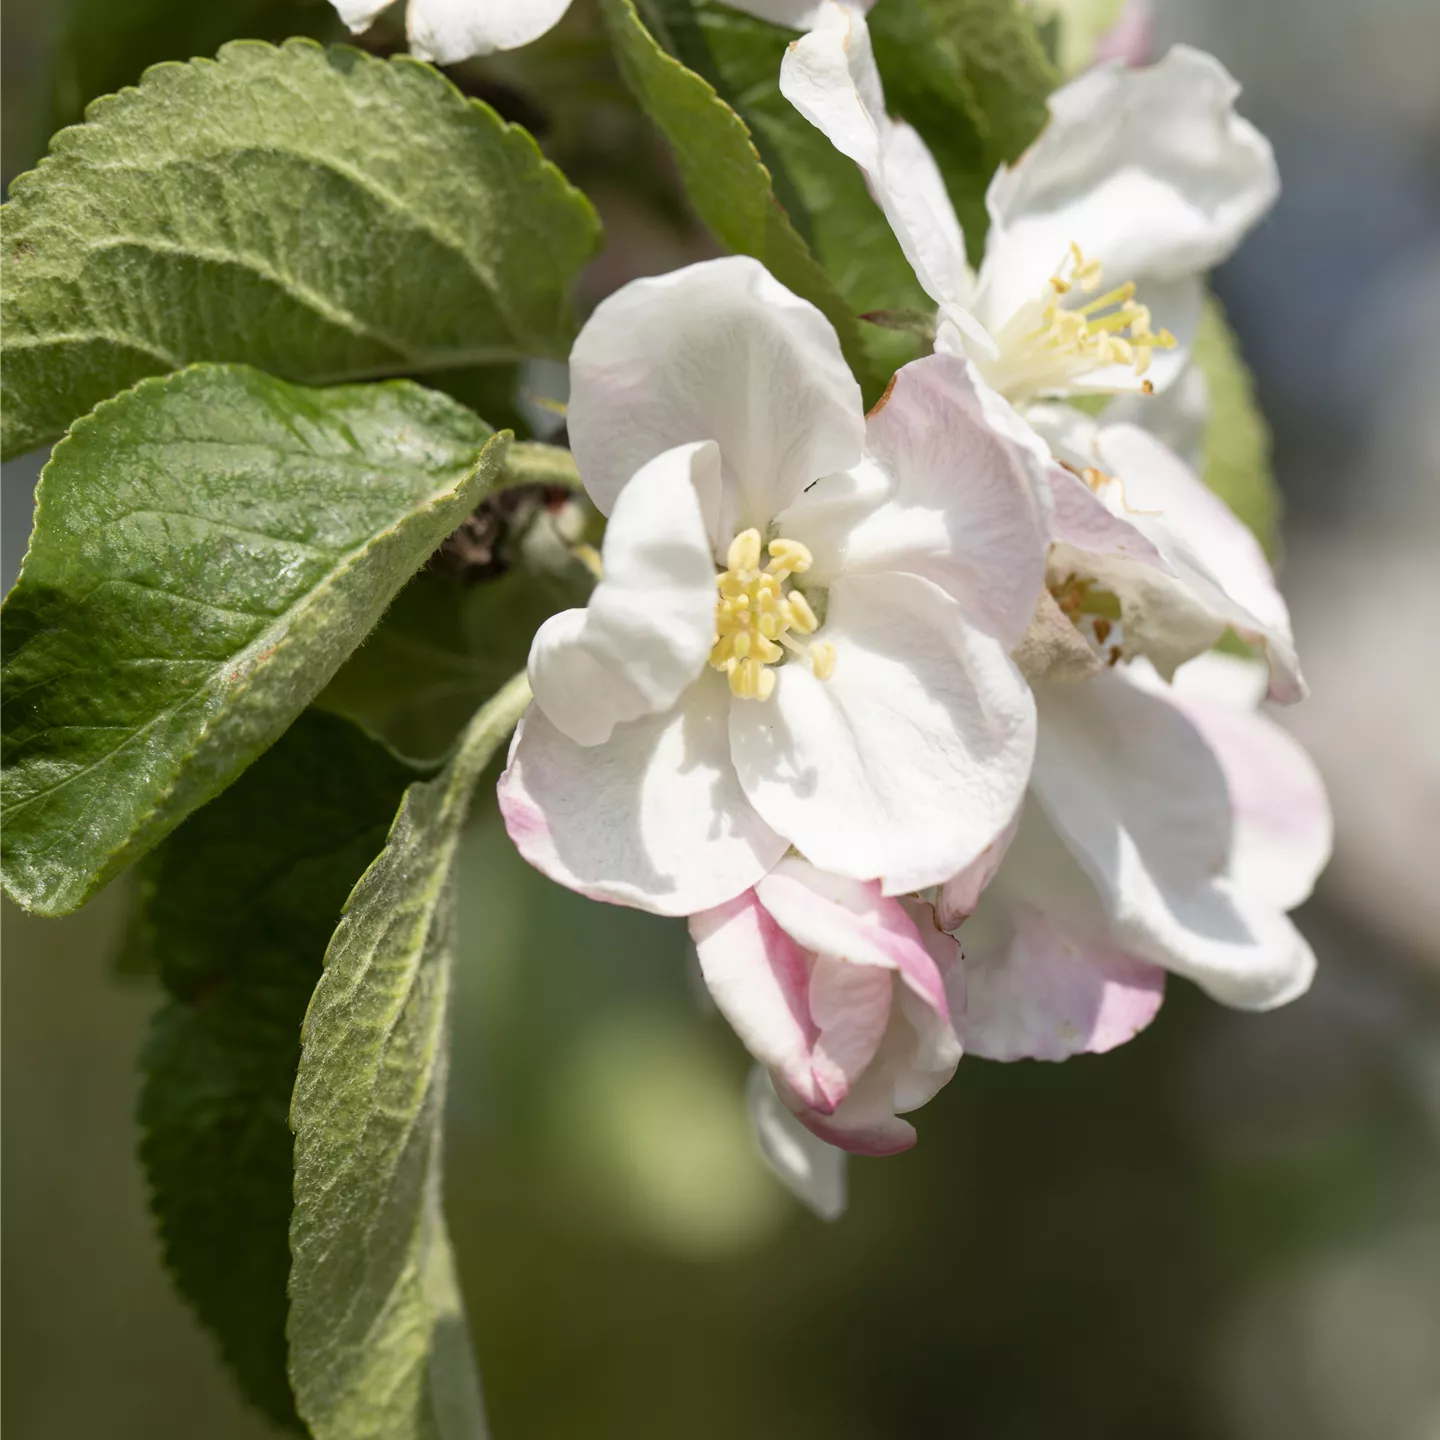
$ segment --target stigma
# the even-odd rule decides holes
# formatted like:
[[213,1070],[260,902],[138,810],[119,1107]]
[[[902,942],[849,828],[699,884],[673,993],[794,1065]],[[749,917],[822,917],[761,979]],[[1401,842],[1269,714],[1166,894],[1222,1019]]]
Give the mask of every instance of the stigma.
[[1150,309],[1136,300],[1137,287],[1132,280],[1100,293],[1104,272],[1098,259],[1088,258],[1074,242],[1039,297],[1020,308],[995,337],[1001,354],[985,367],[987,380],[1015,403],[1039,394],[1061,392],[1084,385],[1088,389],[1128,389],[1132,386],[1098,387],[1090,383],[1095,371],[1118,366],[1131,371],[1145,393],[1153,393],[1153,384],[1144,378],[1156,351],[1174,349],[1178,340],[1168,329],[1154,330]]
[[776,539],[768,545],[769,560],[762,569],[762,536],[753,527],[738,534],[727,549],[727,568],[718,575],[714,643],[709,658],[710,666],[727,674],[731,693],[740,698],[768,700],[777,684],[773,667],[791,653],[807,659],[816,678],[828,679],[835,667],[835,650],[828,642],[803,642],[797,637],[814,635],[820,623],[804,594],[786,588],[791,576],[805,573],[814,562],[809,548],[796,541]]

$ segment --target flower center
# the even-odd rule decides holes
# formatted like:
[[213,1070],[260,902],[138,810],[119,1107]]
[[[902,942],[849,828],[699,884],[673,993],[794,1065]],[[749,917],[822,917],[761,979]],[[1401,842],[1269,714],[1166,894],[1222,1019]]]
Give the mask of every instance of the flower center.
[[[1099,260],[1088,259],[1073,242],[1060,266],[1050,278],[1042,295],[1017,311],[995,338],[1001,354],[987,369],[987,380],[1013,401],[1074,387],[1097,369],[1117,365],[1131,369],[1137,378],[1145,376],[1156,349],[1172,349],[1178,341],[1167,329],[1153,330],[1150,309],[1135,300],[1136,286],[1132,280],[1082,303],[1068,303],[1078,293],[1090,295],[1100,289],[1103,271]],[[1141,389],[1150,394],[1154,386],[1143,380]]]
[[814,635],[820,623],[804,594],[786,588],[790,576],[808,571],[814,560],[806,545],[778,538],[768,545],[769,562],[761,569],[762,537],[754,528],[739,533],[728,547],[726,569],[718,574],[714,645],[709,658],[710,666],[727,674],[731,691],[737,698],[769,699],[777,680],[771,667],[784,660],[788,651],[807,658],[816,677],[825,680],[833,673],[836,659],[833,646],[826,642],[803,643],[795,637]]
[[1100,587],[1093,579],[1070,574],[1061,578],[1052,574],[1047,587],[1063,614],[1105,662],[1113,668],[1124,656],[1124,637],[1119,600],[1116,596]]

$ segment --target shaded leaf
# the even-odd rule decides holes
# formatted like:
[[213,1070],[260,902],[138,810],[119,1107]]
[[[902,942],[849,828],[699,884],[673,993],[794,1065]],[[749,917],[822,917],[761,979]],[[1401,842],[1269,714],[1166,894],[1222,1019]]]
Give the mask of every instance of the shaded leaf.
[[142,1057],[141,1154],[166,1260],[178,1287],[213,1334],[246,1394],[276,1422],[302,1431],[287,1379],[285,1334],[293,1164],[288,1109],[300,1055],[300,1025],[347,894],[382,847],[403,792],[416,773],[343,719],[310,710],[231,789],[194,815],[142,863],[142,926],[168,996],[154,1017]]
[[437,370],[539,355],[565,356],[573,331],[567,290],[596,245],[597,223],[589,203],[542,157],[531,136],[460,93],[433,68],[402,56],[385,62],[353,50],[296,40],[277,48],[249,40],[226,45],[216,60],[156,66],[135,88],[94,103],[87,124],[59,133],[49,157],[15,183],[3,219],[4,451],[8,456],[56,437],[79,415],[138,379],[198,361],[241,361],[312,383]]
[[514,569],[476,585],[443,574],[423,571],[403,590],[373,634],[340,670],[315,703],[352,718],[405,755],[421,758],[439,757],[448,749],[478,705],[526,663],[534,632],[555,611],[586,603],[583,588],[570,579]]
[[80,122],[88,102],[133,83],[152,64],[214,54],[224,42],[240,37],[274,41],[305,34],[321,40],[343,40],[347,33],[329,0],[208,0],[199,6],[191,0],[70,0],[62,6],[65,15],[55,42],[49,134],[62,126]]
[[243,367],[202,366],[139,384],[79,423],[56,450],[41,479],[32,545],[3,613],[3,840],[6,890],[20,903],[46,914],[71,910],[230,782],[287,727],[365,635],[403,584],[470,511],[501,466],[507,442],[457,403],[404,381],[314,392]]
[[935,156],[964,229],[972,263],[979,263],[988,222],[983,196],[1000,164],[1016,160],[1047,122],[1046,98],[1059,78],[1046,56],[1033,22],[1017,0],[879,0],[868,19],[890,111],[914,125]]
[[436,779],[409,787],[384,849],[353,891],[325,957],[325,970],[304,1021],[302,1057],[290,1116],[296,1137],[295,1207],[291,1232],[290,1374],[299,1410],[318,1440],[474,1440],[484,1433],[479,1388],[442,1209],[441,1149],[453,964],[455,856],[472,788],[530,698],[521,673],[474,717],[451,763]]
[[[881,375],[867,357],[855,315],[778,200],[747,124],[716,91],[714,85],[669,53],[643,23],[632,0],[601,0],[621,72],[637,99],[671,145],[689,200],[718,241],[730,251],[759,259],[783,285],[818,307],[834,325],[849,363],[867,392],[882,390],[888,375]],[[780,58],[778,50],[773,59],[777,74]]]
[[1270,430],[1255,395],[1254,382],[1220,304],[1211,296],[1207,301],[1192,358],[1206,380],[1210,409],[1203,442],[1203,478],[1254,533],[1272,560],[1277,554],[1281,498],[1273,474]]

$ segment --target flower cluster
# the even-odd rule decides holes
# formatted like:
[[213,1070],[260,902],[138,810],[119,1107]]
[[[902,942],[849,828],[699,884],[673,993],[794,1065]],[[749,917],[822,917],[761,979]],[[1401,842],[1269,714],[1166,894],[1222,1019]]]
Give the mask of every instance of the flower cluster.
[[[553,616],[536,635],[529,662],[535,701],[516,734],[499,796],[508,831],[525,858],[559,882],[594,898],[688,918],[706,986],[759,1065],[750,1093],[757,1131],[771,1163],[823,1214],[840,1207],[840,1151],[887,1155],[915,1143],[910,1113],[944,1086],[962,1056],[1059,1059],[1125,1042],[1154,1018],[1170,971],[1230,1005],[1264,1010],[1305,991],[1314,957],[1287,915],[1307,894],[1330,850],[1327,798],[1308,757],[1258,706],[1305,694],[1287,614],[1260,546],[1168,441],[1205,396],[1190,360],[1207,269],[1231,251],[1277,193],[1270,147],[1233,109],[1238,87],[1213,58],[1179,47],[1151,69],[1097,68],[1056,93],[1044,135],[990,184],[987,248],[975,273],[937,167],[914,130],[888,117],[861,9],[825,0],[784,58],[780,88],[861,169],[937,311],[935,351],[903,367],[868,416],[830,323],[750,258],[725,258],[631,284],[598,306],[571,354],[570,441],[589,496],[607,519],[601,578],[587,607]],[[1264,657],[1246,661],[1214,650],[1232,632]],[[1098,416],[1067,399],[1115,396]]]

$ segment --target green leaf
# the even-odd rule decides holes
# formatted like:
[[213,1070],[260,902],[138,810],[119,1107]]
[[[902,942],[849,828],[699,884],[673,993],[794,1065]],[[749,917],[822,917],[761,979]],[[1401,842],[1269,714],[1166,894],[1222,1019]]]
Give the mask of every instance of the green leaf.
[[[600,0],[619,65],[628,86],[671,145],[689,199],[709,229],[728,250],[758,258],[782,284],[817,306],[834,325],[847,359],[866,391],[878,394],[888,378],[868,359],[854,312],[779,202],[748,126],[708,81],[667,52],[641,21],[633,0]],[[777,75],[782,53],[773,55]]]
[[70,0],[61,7],[65,16],[56,39],[52,71],[53,94],[48,135],[61,126],[80,122],[87,103],[131,83],[151,64],[213,54],[223,43],[239,36],[274,41],[305,34],[318,39],[342,39],[346,31],[329,0],[209,0],[199,5],[189,0]]
[[[679,60],[710,83],[743,120],[772,179],[774,192],[847,303],[856,312],[916,307],[934,312],[880,209],[873,199],[857,166],[840,152],[784,98],[779,89],[780,61],[795,34],[730,8],[689,0],[654,0],[649,9],[660,19],[657,29]],[[916,356],[916,343],[904,337],[861,329],[873,377],[884,383],[897,367]]]
[[1207,383],[1210,410],[1204,437],[1202,474],[1206,482],[1249,527],[1272,560],[1277,555],[1281,497],[1273,475],[1270,431],[1255,394],[1253,380],[1220,303],[1208,298],[1192,356]]
[[51,156],[15,183],[3,219],[3,348],[4,454],[16,453],[57,437],[81,413],[140,378],[199,361],[240,361],[311,383],[425,372],[537,355],[566,356],[572,332],[568,287],[597,244],[594,210],[541,155],[531,136],[460,93],[434,69],[404,56],[384,62],[352,49],[297,40],[278,48],[248,40],[223,47],[217,60],[155,66],[138,87],[93,104],[87,123],[56,136]]
[[69,912],[229,783],[277,737],[330,678],[425,558],[466,517],[502,465],[507,442],[455,402],[405,381],[313,392],[243,367],[203,366],[142,383],[75,425],[42,473],[32,545],[3,613],[3,842],[6,890],[23,905],[46,914]]
[[890,111],[913,124],[934,154],[965,232],[972,263],[979,261],[988,224],[984,194],[998,165],[1015,160],[1038,135],[1047,121],[1046,99],[1059,78],[1044,52],[1033,22],[1016,0],[879,0],[868,19]]
[[454,861],[474,783],[530,699],[522,672],[473,719],[451,764],[436,779],[410,786],[383,851],[355,888],[325,957],[325,970],[305,1018],[302,1055],[291,1114],[296,1140],[295,1207],[291,1231],[290,1375],[300,1412],[317,1440],[475,1440],[484,1434],[478,1384],[442,1210],[441,1152],[454,946]]
[[300,1057],[300,1026],[346,896],[382,847],[403,792],[416,773],[343,719],[310,710],[225,794],[198,812],[142,863],[142,926],[168,996],[154,1017],[142,1057],[141,1152],[166,1261],[180,1290],[213,1333],[246,1394],[275,1421],[302,1431],[287,1378],[285,1336],[294,1142],[286,1117]]

